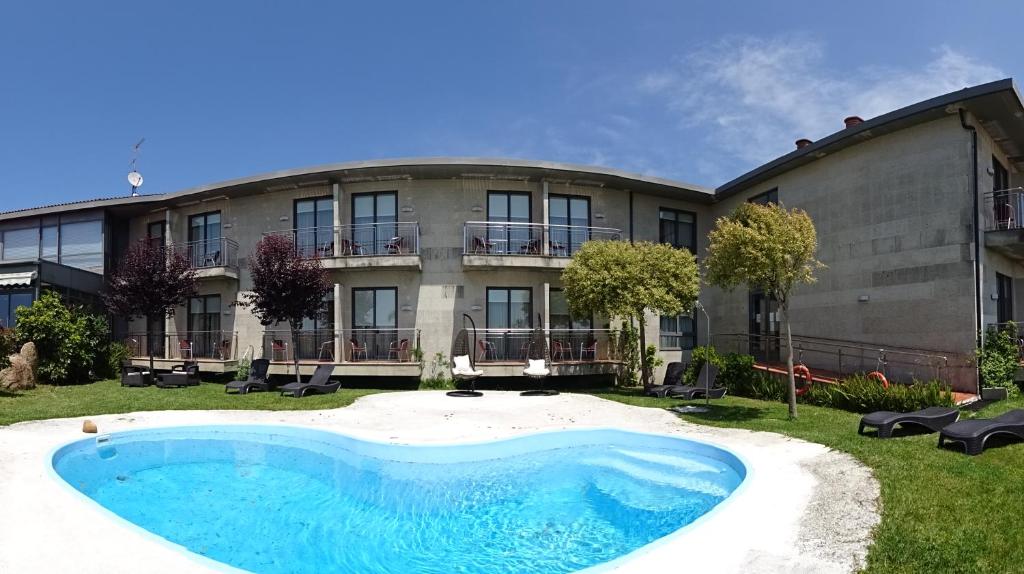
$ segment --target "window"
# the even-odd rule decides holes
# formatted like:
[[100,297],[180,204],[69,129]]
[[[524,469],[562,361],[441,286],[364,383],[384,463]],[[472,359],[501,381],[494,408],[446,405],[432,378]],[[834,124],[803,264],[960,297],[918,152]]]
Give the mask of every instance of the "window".
[[592,317],[579,318],[571,315],[566,297],[564,291],[560,289],[551,289],[549,293],[549,318],[551,329],[591,330],[593,327],[593,321]]
[[189,302],[188,325],[188,339],[192,344],[193,357],[216,357],[221,337],[220,328],[221,300],[220,295],[205,295],[191,298]]
[[695,213],[665,208],[661,208],[659,212],[659,242],[678,248],[686,248],[692,253],[696,253],[696,217]]
[[295,243],[300,255],[307,257],[321,257],[333,255],[333,197],[324,197],[322,198],[296,200],[294,209],[295,235]]
[[358,329],[394,329],[397,325],[397,288],[390,287],[388,288],[356,288],[352,289],[353,303],[353,328]]
[[23,306],[27,307],[31,306],[34,300],[34,292],[30,290],[26,291],[9,291],[0,293],[0,328],[12,328],[16,326],[16,312],[17,308]]
[[157,248],[161,248],[165,247],[165,221],[155,221],[157,222],[152,222],[147,225],[147,241],[151,247]]
[[1013,320],[1013,281],[1011,277],[996,273],[997,299],[997,323],[1003,324]]
[[488,329],[527,329],[532,328],[532,288],[487,288],[487,295],[486,324]]
[[103,273],[103,222],[99,220],[61,224],[59,233],[60,253],[59,258],[61,264],[99,273]]
[[188,255],[192,266],[197,268],[217,266],[222,264],[221,241],[221,212],[212,212],[190,216],[188,238],[189,242]]
[[768,191],[752,197],[748,200],[748,202],[762,205],[775,204],[779,204],[778,193],[778,188],[774,188]]
[[36,227],[31,228],[12,230],[3,232],[3,259],[8,261],[19,260],[36,260],[39,256],[39,229]]
[[397,191],[352,194],[352,241],[354,245],[353,253],[369,255],[387,254],[387,244],[397,233]]
[[992,157],[993,179],[993,191],[1000,191],[1010,189],[1009,177],[1009,173],[1006,167],[994,156]]
[[682,315],[677,316],[662,316],[660,320],[660,349],[676,349],[689,350],[694,348],[696,344],[696,322],[694,316]]
[[55,224],[42,227],[41,234],[41,241],[42,245],[41,252],[41,258],[48,261],[57,262],[59,259],[59,237],[58,228]]
[[505,225],[509,224],[527,224],[531,222],[531,197],[529,193],[520,192],[488,191],[487,220],[495,224],[488,225],[487,239],[495,253],[539,253],[541,237],[534,235],[528,225]]
[[553,227],[549,230],[551,255],[572,256],[589,238],[590,214],[590,199],[586,197],[550,195],[548,204],[549,208],[549,222]]

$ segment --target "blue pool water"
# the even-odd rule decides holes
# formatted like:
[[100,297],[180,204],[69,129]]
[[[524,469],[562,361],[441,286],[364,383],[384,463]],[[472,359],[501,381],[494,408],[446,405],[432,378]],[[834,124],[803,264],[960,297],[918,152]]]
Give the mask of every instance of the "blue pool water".
[[573,572],[620,557],[685,526],[725,499],[742,482],[746,468],[728,451],[682,439],[609,430],[552,432],[485,444],[446,446],[402,446],[362,441],[334,433],[289,427],[263,426],[207,426],[144,430],[116,434],[100,446],[95,439],[78,440],[55,452],[53,468],[70,485],[124,519],[200,555],[256,573],[505,573],[550,574]]

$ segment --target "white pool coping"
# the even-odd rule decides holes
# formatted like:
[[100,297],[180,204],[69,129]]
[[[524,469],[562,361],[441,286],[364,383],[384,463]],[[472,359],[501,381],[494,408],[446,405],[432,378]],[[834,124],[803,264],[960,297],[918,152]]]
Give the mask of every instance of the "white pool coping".
[[[600,572],[647,574],[686,571],[709,573],[791,572],[826,573],[854,572],[862,567],[873,527],[878,523],[879,486],[868,469],[848,455],[814,444],[774,434],[692,425],[665,410],[629,406],[587,395],[565,394],[554,397],[520,397],[518,393],[488,392],[481,398],[450,398],[442,392],[416,392],[369,395],[346,408],[318,411],[160,411],[90,417],[103,433],[176,425],[239,424],[285,424],[330,430],[363,439],[408,444],[474,442],[569,428],[611,428],[684,437],[724,447],[738,455],[751,470],[749,480],[719,507],[687,528],[646,547]],[[60,482],[50,470],[49,458],[55,448],[82,437],[82,417],[21,423],[0,429],[0,572],[168,573],[225,571],[119,519]]]

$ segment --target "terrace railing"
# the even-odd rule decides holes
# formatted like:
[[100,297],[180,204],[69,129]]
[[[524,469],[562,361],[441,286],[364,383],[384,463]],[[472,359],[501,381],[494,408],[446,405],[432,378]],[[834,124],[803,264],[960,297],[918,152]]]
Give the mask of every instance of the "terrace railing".
[[238,267],[238,244],[233,240],[225,238],[195,241],[179,244],[175,244],[170,247],[174,252],[186,256],[192,268],[199,269],[217,267]]
[[290,330],[269,330],[264,333],[262,357],[275,361],[282,361],[287,362],[295,360],[296,354],[300,361],[305,360],[314,360],[328,362],[335,362],[335,334],[333,330],[326,329],[318,330],[303,330],[298,332],[298,344],[296,348]]
[[984,231],[1012,230],[1024,228],[1024,188],[1017,187],[1008,189],[989,192],[983,195],[984,205],[982,211],[984,218],[983,227]]
[[[548,355],[552,363],[585,363],[603,361],[617,361],[619,356],[619,339],[617,331],[602,329],[545,329],[544,333],[548,348]],[[486,329],[477,331],[476,363],[504,363],[508,362],[525,363],[530,354],[534,333],[533,329]]]
[[[293,361],[296,355],[300,361],[342,362],[341,360],[352,362],[414,362],[414,350],[419,344],[420,329],[412,328],[358,328],[341,331],[327,330],[303,330],[298,333],[298,347],[296,348],[289,330],[273,330],[265,332],[263,343],[263,357],[276,361]],[[335,357],[336,342],[341,342],[343,357]]]
[[420,239],[419,224],[415,222],[389,222],[316,227],[275,231],[267,234],[291,237],[300,255],[309,258],[418,255],[420,251]]
[[571,257],[586,241],[597,240],[621,240],[622,231],[614,228],[524,223],[471,221],[464,224],[464,254],[471,255],[545,256],[556,257]]
[[237,332],[217,330],[218,331],[190,331],[147,334],[143,332],[131,332],[123,341],[129,348],[133,358],[148,358],[151,347],[155,358],[188,360],[193,359],[203,359],[227,361],[236,360]]

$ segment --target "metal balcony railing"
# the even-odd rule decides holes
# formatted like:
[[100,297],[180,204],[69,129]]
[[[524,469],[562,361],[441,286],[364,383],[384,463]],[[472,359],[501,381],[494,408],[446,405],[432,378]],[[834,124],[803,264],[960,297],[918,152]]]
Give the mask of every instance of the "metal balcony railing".
[[1024,223],[1021,218],[1024,214],[1024,188],[1018,187],[1008,189],[989,192],[984,195],[982,213],[984,218],[983,227],[985,231],[1024,229]]
[[415,222],[389,222],[317,227],[276,231],[267,234],[291,237],[300,255],[309,258],[416,255],[420,254],[420,241],[419,224]]
[[517,223],[470,221],[464,225],[464,254],[471,255],[547,256],[554,257],[571,257],[586,241],[597,240],[621,240],[621,230],[613,228],[542,224],[536,223]]
[[371,361],[376,362],[412,362],[414,358],[414,350],[419,344],[420,329],[411,328],[385,328],[358,328],[341,331],[327,330],[306,330],[298,332],[298,346],[296,350],[290,330],[274,330],[265,332],[263,344],[263,357],[276,361],[293,361],[297,353],[299,361],[341,362],[335,355],[336,341],[341,341],[344,361],[355,362]]
[[238,244],[233,240],[226,238],[194,241],[170,246],[174,253],[184,255],[188,260],[191,267],[195,269],[218,267],[238,268]]
[[[585,363],[601,361],[617,361],[619,356],[618,332],[613,330],[599,329],[545,329],[544,333],[548,346],[548,356],[552,363]],[[497,363],[506,362],[525,363],[530,354],[534,333],[533,329],[486,329],[477,331],[476,363]]]
[[217,330],[215,331],[190,331],[147,334],[143,332],[131,332],[123,342],[128,346],[133,358],[148,358],[151,347],[155,358],[190,360],[195,359],[208,359],[225,361],[236,360],[237,332]]

